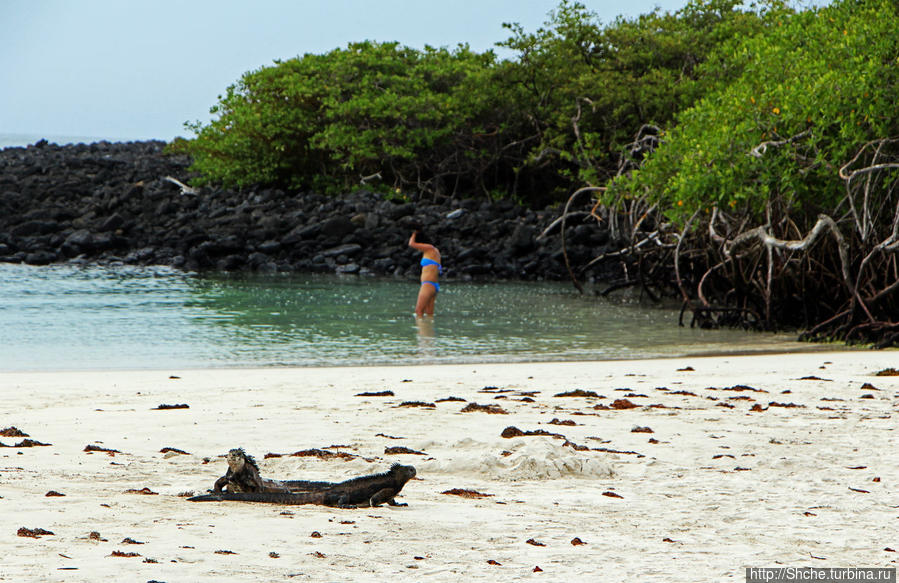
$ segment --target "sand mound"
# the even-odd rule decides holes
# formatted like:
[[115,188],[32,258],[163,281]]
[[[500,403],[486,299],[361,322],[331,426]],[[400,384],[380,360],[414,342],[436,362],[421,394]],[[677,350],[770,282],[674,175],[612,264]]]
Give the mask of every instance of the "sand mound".
[[555,479],[572,477],[581,478],[608,478],[614,476],[614,471],[607,461],[597,458],[595,453],[577,451],[550,438],[528,438],[511,444],[506,442],[500,447],[468,439],[456,442],[446,454],[437,454],[436,460],[420,463],[422,472],[461,474],[473,474],[485,479],[514,481]]

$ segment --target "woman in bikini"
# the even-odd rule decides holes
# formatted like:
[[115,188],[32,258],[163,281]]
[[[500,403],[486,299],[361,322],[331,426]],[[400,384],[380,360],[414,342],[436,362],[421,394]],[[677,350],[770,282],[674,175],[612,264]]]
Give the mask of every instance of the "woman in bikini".
[[436,296],[439,291],[438,277],[442,272],[440,252],[436,247],[428,242],[425,236],[416,230],[410,237],[408,245],[423,254],[421,261],[421,284],[415,310],[416,317],[420,318],[426,315],[433,316]]

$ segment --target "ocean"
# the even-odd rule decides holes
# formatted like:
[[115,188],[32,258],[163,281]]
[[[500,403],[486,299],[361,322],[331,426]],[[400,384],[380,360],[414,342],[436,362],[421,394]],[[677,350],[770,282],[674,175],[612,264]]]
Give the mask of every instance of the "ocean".
[[325,275],[192,274],[161,267],[83,267],[64,265],[40,267],[0,263],[0,370],[17,371],[284,366],[329,366],[648,358],[694,354],[808,350],[814,347],[794,341],[794,335],[752,333],[734,330],[701,330],[678,326],[678,307],[652,305],[628,294],[611,299],[580,295],[565,282],[445,282],[437,299],[437,316],[417,321],[412,313],[419,282],[389,278]]
[[22,134],[0,133],[0,149],[10,147],[24,147],[35,143],[42,139],[44,139],[51,143],[55,143],[61,145],[83,143],[91,143],[105,140],[113,142],[124,141],[129,141],[125,140],[105,137],[49,135],[39,134]]

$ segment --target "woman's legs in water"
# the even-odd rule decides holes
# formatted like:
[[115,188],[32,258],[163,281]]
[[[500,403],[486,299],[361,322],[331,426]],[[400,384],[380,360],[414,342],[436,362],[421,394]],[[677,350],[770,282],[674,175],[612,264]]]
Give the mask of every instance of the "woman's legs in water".
[[437,291],[435,287],[429,283],[421,283],[415,310],[416,317],[421,317],[425,315],[433,316],[434,314],[436,295],[437,297]]

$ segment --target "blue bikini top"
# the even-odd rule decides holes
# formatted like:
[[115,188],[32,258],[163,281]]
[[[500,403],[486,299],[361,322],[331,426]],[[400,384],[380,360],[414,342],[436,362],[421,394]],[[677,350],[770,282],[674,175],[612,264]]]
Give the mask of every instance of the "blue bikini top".
[[431,259],[422,257],[420,264],[423,267],[429,265],[436,265],[438,268],[438,273],[442,275],[442,267],[440,263]]

